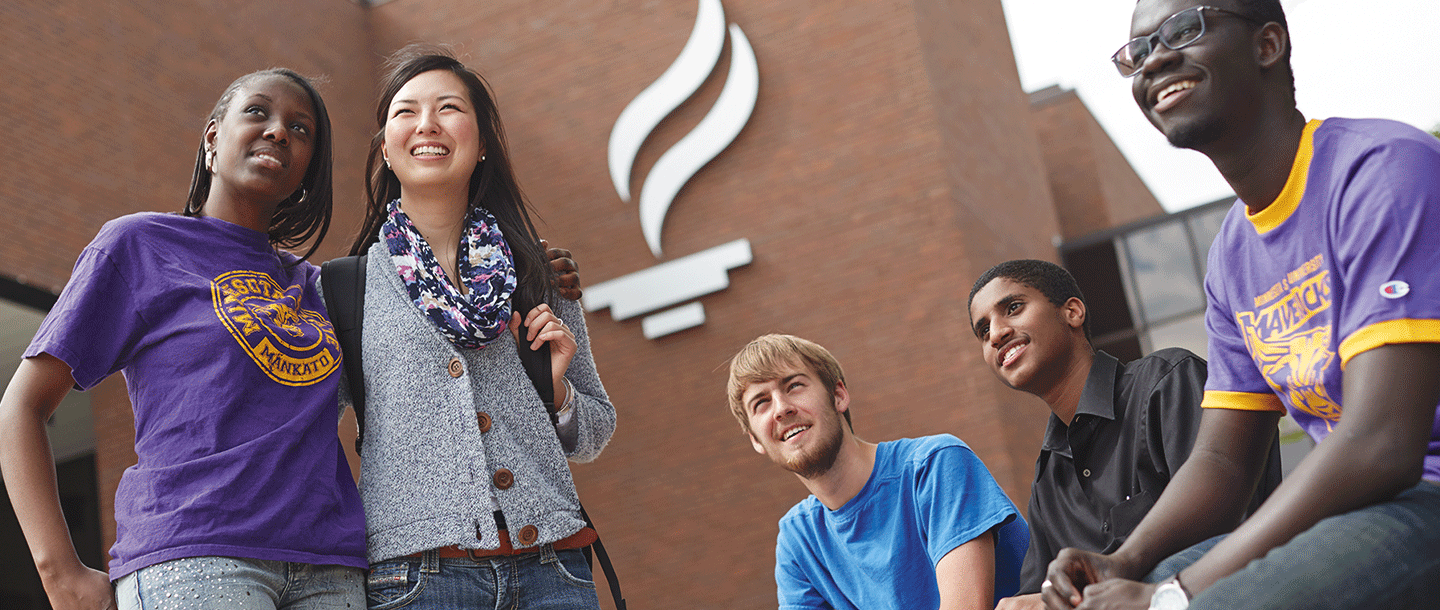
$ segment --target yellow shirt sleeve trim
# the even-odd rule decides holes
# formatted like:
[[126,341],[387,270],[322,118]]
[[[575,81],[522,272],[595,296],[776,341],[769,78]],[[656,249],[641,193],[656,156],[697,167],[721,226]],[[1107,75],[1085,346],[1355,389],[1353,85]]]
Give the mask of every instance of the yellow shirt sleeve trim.
[[1340,345],[1339,350],[1342,368],[1357,354],[1388,344],[1413,343],[1440,343],[1440,320],[1430,319],[1397,319],[1377,323],[1360,329],[1348,336]]
[[1277,396],[1269,392],[1261,394],[1242,392],[1218,391],[1204,391],[1201,407],[1251,411],[1268,411],[1286,413],[1286,408]]
[[1257,232],[1262,235],[1276,228],[1292,215],[1297,208],[1304,194],[1308,175],[1309,166],[1313,156],[1313,134],[1323,121],[1318,119],[1307,122],[1287,181],[1282,191],[1270,205],[1253,215],[1247,212],[1246,218],[1254,225]]

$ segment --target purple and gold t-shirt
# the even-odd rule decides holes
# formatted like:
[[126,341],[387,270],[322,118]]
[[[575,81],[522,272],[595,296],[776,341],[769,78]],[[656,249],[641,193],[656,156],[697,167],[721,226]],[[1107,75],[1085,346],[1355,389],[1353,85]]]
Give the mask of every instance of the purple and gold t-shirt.
[[[1258,214],[1249,215],[1243,202],[1236,201],[1212,247],[1206,279],[1210,366],[1203,407],[1287,411],[1314,440],[1323,441],[1342,417],[1342,368],[1356,354],[1390,343],[1440,342],[1440,140],[1405,124],[1385,120],[1332,118],[1307,124],[1290,176],[1278,199]],[[1440,482],[1440,412],[1437,408],[1424,467],[1424,479]]]
[[88,389],[116,371],[123,371],[135,414],[137,464],[125,470],[116,494],[117,539],[111,550],[110,575],[114,580],[143,567],[178,558],[210,555],[366,567],[364,517],[358,493],[337,437],[340,350],[314,282],[318,268],[272,249],[265,234],[212,218],[140,212],[108,222],[80,256],[71,279],[26,352],[27,357],[47,352],[70,365],[78,389]]

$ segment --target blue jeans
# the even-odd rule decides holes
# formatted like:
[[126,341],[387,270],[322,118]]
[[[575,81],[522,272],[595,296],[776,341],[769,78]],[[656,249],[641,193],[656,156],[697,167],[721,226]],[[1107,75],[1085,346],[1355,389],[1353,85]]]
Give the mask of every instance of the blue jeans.
[[421,558],[399,558],[373,564],[366,582],[369,610],[448,610],[464,608],[501,608],[525,610],[551,609],[555,610],[599,609],[598,601],[589,567],[579,549],[555,551],[548,543],[538,551],[516,555],[469,559],[440,559],[435,551],[424,552]]
[[[1423,481],[1393,499],[1322,520],[1313,527],[1203,591],[1190,604],[1191,610],[1224,609],[1389,609],[1440,609],[1440,484]],[[1164,560],[1145,580],[1156,583],[1186,568],[1223,537],[1215,537]]]
[[364,604],[364,572],[360,568],[223,557],[206,556],[173,560],[146,567],[119,579],[115,584],[118,610],[178,610],[224,608],[228,610],[353,610]]

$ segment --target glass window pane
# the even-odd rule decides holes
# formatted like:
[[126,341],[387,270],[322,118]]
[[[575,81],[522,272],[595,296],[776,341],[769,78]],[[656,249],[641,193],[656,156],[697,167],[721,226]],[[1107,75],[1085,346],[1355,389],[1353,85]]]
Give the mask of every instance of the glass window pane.
[[1224,219],[1231,208],[1227,206],[1217,206],[1210,210],[1190,216],[1189,223],[1192,234],[1200,268],[1203,274],[1208,268],[1208,253]]
[[1193,260],[1193,251],[1185,228],[1177,220],[1134,232],[1125,238],[1133,273],[1133,278],[1145,319],[1150,322],[1204,308],[1203,293]]
[[1203,358],[1207,358],[1207,337],[1204,326],[1204,317],[1203,312],[1196,315],[1190,316],[1162,325],[1150,327],[1146,333],[1145,347],[1152,352],[1159,349],[1170,347],[1178,347],[1187,349]]

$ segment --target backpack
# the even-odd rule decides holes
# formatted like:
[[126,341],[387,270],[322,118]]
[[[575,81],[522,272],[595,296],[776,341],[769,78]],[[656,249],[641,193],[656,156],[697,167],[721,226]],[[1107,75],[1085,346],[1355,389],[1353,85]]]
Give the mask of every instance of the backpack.
[[[358,456],[363,443],[365,403],[361,343],[364,310],[365,280],[368,253],[335,259],[321,264],[323,296],[342,351],[342,362],[346,375],[358,426],[355,448]],[[516,347],[525,370],[545,406],[553,425],[558,417],[553,401],[554,391],[550,371],[549,345],[543,345],[537,350],[531,350],[526,342],[518,342]],[[581,550],[593,573],[594,560],[597,556],[610,587],[616,610],[626,610],[626,606],[611,562],[596,529],[582,504],[579,511],[587,526],[597,532],[597,540]],[[522,322],[521,333],[526,332]]]

